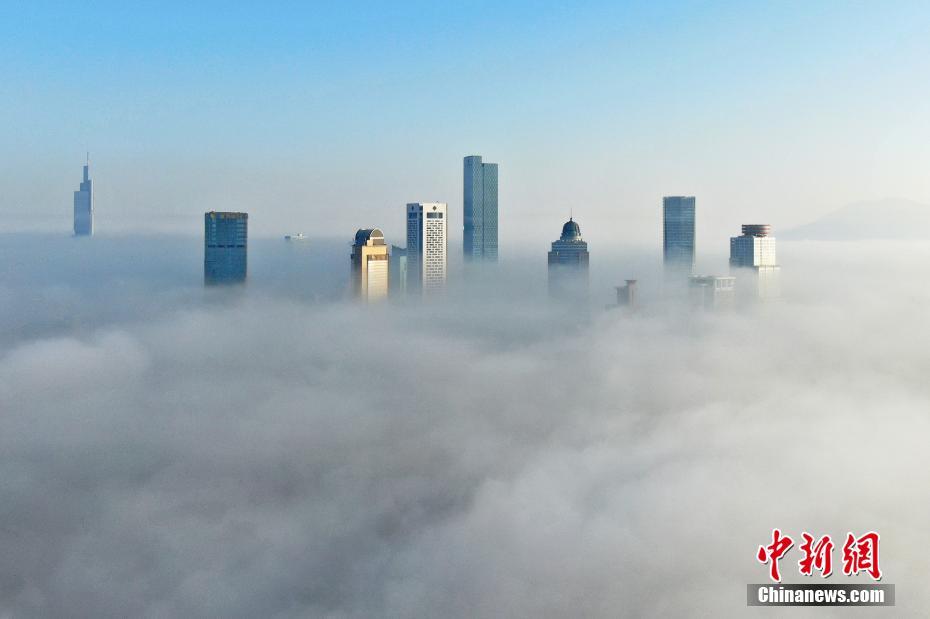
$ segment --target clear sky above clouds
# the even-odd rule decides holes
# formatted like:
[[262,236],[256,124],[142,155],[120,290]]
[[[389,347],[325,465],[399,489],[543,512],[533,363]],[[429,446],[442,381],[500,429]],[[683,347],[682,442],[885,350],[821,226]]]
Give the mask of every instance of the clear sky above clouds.
[[930,202],[930,36],[930,8],[924,3],[645,3],[587,2],[225,3],[5,3],[0,6],[0,206],[4,228],[70,229],[71,192],[77,187],[85,150],[92,154],[100,232],[166,228],[199,233],[204,209],[249,210],[255,235],[296,231],[349,237],[357,227],[382,226],[393,241],[402,233],[402,204],[415,200],[444,200],[460,216],[462,155],[479,154],[500,163],[502,247],[518,238],[543,245],[555,237],[571,208],[591,241],[656,242],[661,195],[697,194],[700,238],[716,244],[748,221],[765,221],[784,229],[854,200],[899,196]]

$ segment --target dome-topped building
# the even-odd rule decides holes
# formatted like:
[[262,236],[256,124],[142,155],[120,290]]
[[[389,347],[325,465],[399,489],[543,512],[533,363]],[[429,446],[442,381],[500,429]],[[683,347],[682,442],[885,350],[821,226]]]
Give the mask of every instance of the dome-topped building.
[[553,242],[551,250],[548,254],[549,282],[550,294],[556,297],[572,299],[579,299],[585,297],[587,293],[589,254],[587,244],[582,238],[579,224],[571,217],[563,226],[559,240]]
[[563,225],[562,232],[560,239],[562,241],[571,241],[573,242],[582,241],[580,226],[570,217],[569,221]]

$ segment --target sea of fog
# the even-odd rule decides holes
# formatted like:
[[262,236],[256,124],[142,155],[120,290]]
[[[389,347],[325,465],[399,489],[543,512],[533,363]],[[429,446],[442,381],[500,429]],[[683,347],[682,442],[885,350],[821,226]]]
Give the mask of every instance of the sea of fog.
[[[466,617],[769,616],[766,609],[746,608],[746,583],[766,582],[767,570],[754,556],[776,526],[794,535],[880,531],[883,582],[897,585],[896,617],[926,615],[930,502],[930,325],[930,243],[780,243],[783,299],[734,312],[691,312],[659,298],[659,252],[591,247],[591,297],[581,311],[566,311],[547,302],[545,248],[510,248],[495,269],[467,271],[454,255],[447,295],[424,303],[408,300],[363,307],[348,298],[349,240],[251,240],[248,285],[231,289],[203,289],[201,238],[102,236],[86,239],[25,234],[0,238],[0,617]],[[643,301],[635,314],[607,310],[616,284],[638,277]],[[889,616],[886,609],[796,609],[793,617]],[[699,271],[724,274],[726,255],[702,255]],[[796,551],[781,562],[786,582],[800,582]],[[870,581],[836,574],[830,582]]]

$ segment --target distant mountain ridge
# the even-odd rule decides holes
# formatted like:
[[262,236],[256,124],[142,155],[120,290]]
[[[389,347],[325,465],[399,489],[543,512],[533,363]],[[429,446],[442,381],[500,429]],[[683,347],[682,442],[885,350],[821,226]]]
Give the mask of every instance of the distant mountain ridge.
[[886,199],[874,201],[863,201],[850,204],[824,216],[817,220],[782,232],[777,236],[787,240],[930,240],[930,205],[903,199]]

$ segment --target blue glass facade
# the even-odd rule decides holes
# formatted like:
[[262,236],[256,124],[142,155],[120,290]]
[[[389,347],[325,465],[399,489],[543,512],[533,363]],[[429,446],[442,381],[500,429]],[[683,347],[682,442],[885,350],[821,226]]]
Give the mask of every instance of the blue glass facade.
[[79,186],[79,190],[74,192],[73,203],[73,231],[75,236],[89,236],[93,235],[93,192],[92,181],[89,176],[89,160],[83,168],[83,179]]
[[482,163],[482,156],[469,156],[464,158],[463,232],[463,251],[466,260],[483,260],[496,261],[498,257],[498,165],[493,163]]
[[688,275],[693,273],[695,258],[695,197],[674,196],[663,198],[663,256],[666,269]]
[[248,214],[235,212],[205,212],[204,280],[207,285],[245,282],[247,273],[247,240]]

